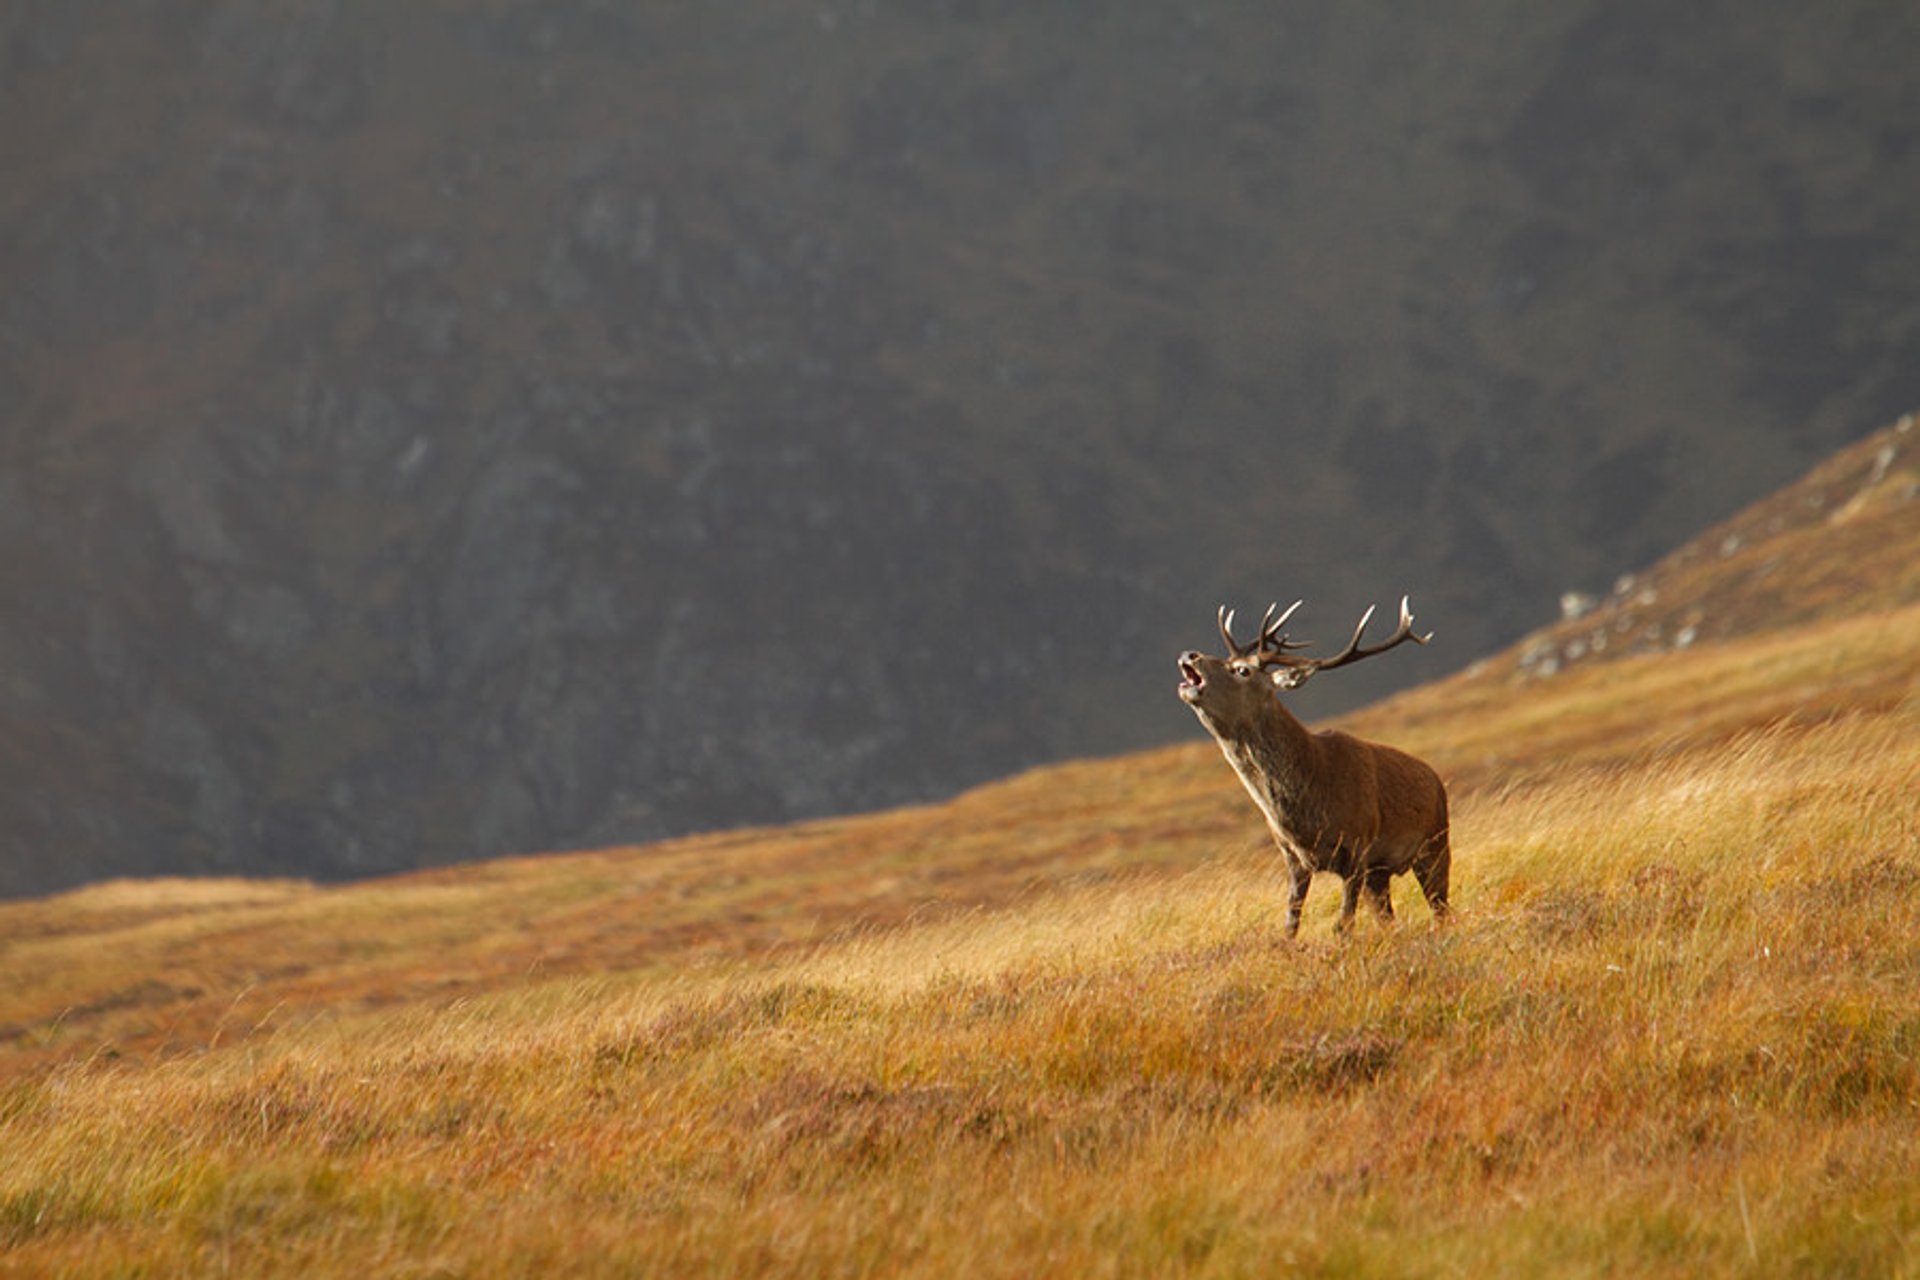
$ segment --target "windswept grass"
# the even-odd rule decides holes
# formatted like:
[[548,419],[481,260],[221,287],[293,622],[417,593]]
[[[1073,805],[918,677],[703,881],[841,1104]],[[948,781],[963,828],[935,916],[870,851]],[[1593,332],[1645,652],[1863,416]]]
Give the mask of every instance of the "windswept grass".
[[1138,871],[792,951],[689,968],[506,983],[472,995],[303,1017],[191,1054],[143,1061],[73,1058],[0,1084],[0,1245],[10,1266],[44,1273],[515,1274],[1107,1275],[1794,1274],[1885,1276],[1920,1272],[1920,734],[1901,708],[1751,734],[1692,753],[1557,770],[1462,798],[1458,925],[1435,932],[1410,891],[1398,929],[1331,938],[1326,888],[1299,943],[1281,940],[1282,889],[1265,855],[1235,846],[1177,876]]

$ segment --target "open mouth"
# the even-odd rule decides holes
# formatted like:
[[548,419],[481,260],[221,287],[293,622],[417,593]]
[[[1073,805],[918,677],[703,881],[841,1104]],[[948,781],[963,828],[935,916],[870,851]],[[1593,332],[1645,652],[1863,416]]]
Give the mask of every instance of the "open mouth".
[[1191,701],[1198,696],[1204,685],[1204,678],[1196,666],[1189,660],[1183,658],[1178,661],[1179,670],[1183,678],[1177,692],[1181,698]]

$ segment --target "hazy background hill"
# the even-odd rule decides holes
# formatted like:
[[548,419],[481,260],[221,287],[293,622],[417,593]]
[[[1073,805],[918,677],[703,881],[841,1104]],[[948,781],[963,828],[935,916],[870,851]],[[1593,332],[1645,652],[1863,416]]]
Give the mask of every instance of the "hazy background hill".
[[618,840],[935,795],[1034,761],[1162,741],[1192,730],[1167,688],[1172,652],[1207,639],[1214,603],[1308,595],[1303,627],[1334,639],[1367,601],[1408,591],[1446,645],[1330,683],[1318,712],[1457,666],[1541,621],[1562,589],[1604,590],[1630,569],[1920,401],[1920,13],[1885,4],[1451,4],[1387,12],[1330,5],[408,3],[12,3],[0,20],[0,892],[32,892],[106,874],[186,870],[348,875],[510,850]]

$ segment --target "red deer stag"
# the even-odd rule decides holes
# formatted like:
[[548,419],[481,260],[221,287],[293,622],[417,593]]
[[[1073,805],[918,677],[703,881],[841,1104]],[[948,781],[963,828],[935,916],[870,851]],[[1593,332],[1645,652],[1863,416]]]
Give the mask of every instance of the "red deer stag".
[[1264,816],[1285,859],[1291,880],[1285,932],[1294,937],[1313,873],[1327,870],[1343,878],[1343,898],[1337,930],[1349,930],[1362,892],[1384,923],[1393,919],[1388,885],[1394,875],[1411,870],[1437,919],[1447,917],[1450,858],[1448,804],[1444,786],[1432,767],[1404,752],[1337,731],[1310,732],[1282,704],[1274,691],[1296,689],[1313,675],[1379,654],[1408,640],[1425,645],[1432,637],[1413,634],[1409,603],[1403,597],[1397,629],[1383,643],[1363,648],[1360,640],[1375,610],[1369,607],[1343,651],[1319,660],[1289,652],[1310,646],[1288,638],[1281,630],[1301,602],[1281,612],[1269,605],[1256,639],[1244,646],[1233,637],[1233,614],[1223,606],[1217,618],[1229,655],[1219,658],[1189,651],[1177,659],[1182,680],[1177,691],[1213,737]]

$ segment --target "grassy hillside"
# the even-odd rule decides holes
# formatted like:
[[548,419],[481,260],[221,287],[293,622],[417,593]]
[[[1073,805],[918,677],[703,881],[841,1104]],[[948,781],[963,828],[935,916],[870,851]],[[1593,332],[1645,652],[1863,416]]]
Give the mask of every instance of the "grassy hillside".
[[[1253,813],[1210,748],[1199,744],[1028,774],[936,807],[587,855],[504,861],[339,889],[261,882],[120,883],[0,910],[0,1268],[52,1274],[512,1275],[546,1273],[1113,1275],[1791,1274],[1920,1276],[1920,608],[1880,567],[1920,562],[1920,509],[1902,433],[1873,483],[1877,514],[1779,526],[1771,581],[1864,568],[1828,586],[1857,606],[1786,617],[1771,608],[1685,646],[1538,671],[1513,654],[1370,710],[1354,723],[1432,758],[1456,793],[1456,927],[1436,932],[1404,882],[1400,927],[1332,938],[1333,891],[1320,884],[1300,941],[1281,940],[1284,889]],[[1664,581],[1663,600],[1745,598],[1705,572]]]

